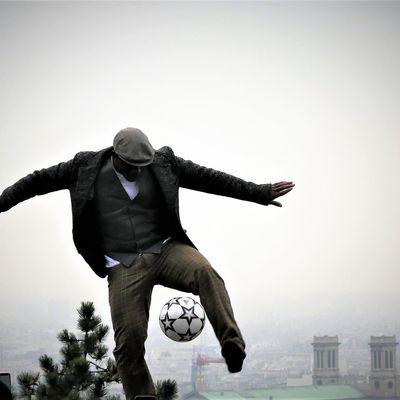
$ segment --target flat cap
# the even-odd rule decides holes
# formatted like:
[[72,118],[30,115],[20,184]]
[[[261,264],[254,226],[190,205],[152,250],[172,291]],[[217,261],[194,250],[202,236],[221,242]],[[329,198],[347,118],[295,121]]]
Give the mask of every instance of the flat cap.
[[115,137],[114,136],[113,146],[115,153],[125,162],[131,165],[140,167],[148,165],[153,162],[155,151],[148,139],[148,138],[140,129],[128,127],[123,129],[117,133]]

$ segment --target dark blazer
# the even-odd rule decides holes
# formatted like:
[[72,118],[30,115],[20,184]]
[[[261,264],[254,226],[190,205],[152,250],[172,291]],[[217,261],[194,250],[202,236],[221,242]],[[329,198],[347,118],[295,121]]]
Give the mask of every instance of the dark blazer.
[[[73,159],[48,168],[33,172],[6,189],[0,197],[0,212],[6,211],[17,204],[32,197],[67,188],[70,192],[73,217],[73,237],[76,248],[97,275],[104,278],[107,274],[101,243],[96,226],[94,200],[94,184],[100,167],[103,161],[111,155],[112,146],[97,152],[78,152]],[[271,188],[270,184],[259,185],[251,182],[247,182],[231,175],[195,164],[191,161],[175,156],[171,148],[164,147],[156,151],[154,160],[150,167],[153,171],[160,186],[166,204],[167,214],[167,219],[173,238],[189,245],[195,247],[183,229],[180,220],[178,191],[179,187],[225,196],[267,205],[270,200]]]

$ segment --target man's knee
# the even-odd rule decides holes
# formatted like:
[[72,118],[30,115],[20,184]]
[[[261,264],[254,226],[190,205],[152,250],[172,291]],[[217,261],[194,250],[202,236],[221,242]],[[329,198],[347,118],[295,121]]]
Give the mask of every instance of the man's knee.
[[144,340],[138,340],[138,338],[131,338],[125,339],[126,338],[116,341],[116,346],[113,352],[115,358],[118,364],[127,362],[132,365],[138,365],[142,364],[144,360],[145,352]]
[[118,321],[118,324],[114,332],[114,337],[116,346],[114,350],[115,356],[128,356],[128,358],[133,358],[134,355],[136,359],[137,358],[144,357],[145,349],[145,342],[147,338],[147,321],[140,321],[140,317],[136,324],[131,321]]
[[201,285],[212,285],[216,283],[217,282],[220,284],[224,284],[224,282],[222,278],[218,273],[211,265],[210,263],[206,262],[204,262],[196,272],[197,274],[197,280],[200,286]]

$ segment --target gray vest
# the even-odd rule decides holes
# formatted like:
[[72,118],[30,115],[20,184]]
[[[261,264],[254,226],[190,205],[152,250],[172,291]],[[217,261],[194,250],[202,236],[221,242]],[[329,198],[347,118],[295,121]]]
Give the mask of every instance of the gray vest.
[[129,197],[118,178],[113,168],[111,158],[100,168],[95,187],[95,197],[97,224],[102,240],[103,250],[105,254],[126,266],[130,266],[139,253],[160,253],[163,241],[169,236],[164,219],[164,202],[158,185],[153,174],[148,167],[143,169],[137,180],[139,190],[138,194],[132,201]]

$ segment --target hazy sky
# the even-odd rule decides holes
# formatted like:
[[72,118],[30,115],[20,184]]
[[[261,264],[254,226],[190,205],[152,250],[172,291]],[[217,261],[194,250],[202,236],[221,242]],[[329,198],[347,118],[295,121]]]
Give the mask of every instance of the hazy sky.
[[[32,171],[72,158],[80,150],[98,150],[110,145],[116,132],[127,126],[142,128],[156,148],[169,144],[177,155],[260,184],[292,179],[297,187],[282,200],[283,208],[268,207],[181,189],[181,218],[193,242],[225,279],[239,322],[249,317],[310,307],[309,301],[328,301],[331,312],[340,301],[354,307],[369,294],[384,307],[400,301],[399,286],[400,232],[399,187],[400,157],[400,80],[400,2],[369,2],[68,2],[0,2],[0,191]],[[73,311],[81,300],[93,300],[104,318],[108,318],[107,282],[97,277],[75,251],[71,233],[72,223],[68,191],[63,191],[32,199],[0,215],[0,242],[1,258],[0,301],[10,310],[27,308],[20,318],[35,318],[35,313],[45,313],[50,304],[60,304],[60,313]],[[161,305],[178,292],[158,287],[154,292],[150,324],[156,323]]]

